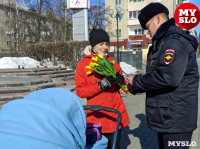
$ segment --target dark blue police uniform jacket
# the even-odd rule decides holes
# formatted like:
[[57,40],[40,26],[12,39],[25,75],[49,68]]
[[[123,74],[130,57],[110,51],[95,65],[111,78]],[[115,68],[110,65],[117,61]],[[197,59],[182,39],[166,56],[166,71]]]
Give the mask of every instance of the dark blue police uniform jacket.
[[197,125],[198,101],[198,91],[199,77],[195,51],[198,45],[196,38],[190,35],[185,31],[175,25],[174,19],[170,19],[160,26],[152,40],[153,41],[152,45],[149,50],[147,58],[147,66],[145,75],[136,75],[133,80],[133,94],[144,92],[146,92],[146,115],[149,128],[158,132],[165,133],[171,133],[190,132],[196,129]]

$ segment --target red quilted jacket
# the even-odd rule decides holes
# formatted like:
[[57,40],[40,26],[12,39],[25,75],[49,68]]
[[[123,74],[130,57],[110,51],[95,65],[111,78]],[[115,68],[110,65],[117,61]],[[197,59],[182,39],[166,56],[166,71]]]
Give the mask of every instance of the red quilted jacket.
[[[77,95],[83,98],[87,98],[87,105],[98,105],[107,107],[119,110],[121,112],[122,116],[122,120],[120,126],[120,130],[122,127],[126,127],[129,123],[129,117],[122,98],[119,92],[120,87],[117,85],[115,85],[102,91],[98,86],[98,82],[102,80],[105,77],[95,72],[89,75],[85,74],[90,70],[86,68],[92,60],[91,59],[92,56],[96,56],[91,53],[90,49],[87,49],[83,52],[85,52],[84,57],[78,64],[76,70],[75,79]],[[95,112],[88,110],[86,119],[88,123],[101,123],[102,125],[102,133],[110,133],[115,131],[116,126],[117,122],[116,123],[117,114],[103,111]],[[120,66],[117,62],[114,65],[116,72],[118,72],[122,74]],[[113,57],[108,57],[110,61],[114,60],[116,61]]]

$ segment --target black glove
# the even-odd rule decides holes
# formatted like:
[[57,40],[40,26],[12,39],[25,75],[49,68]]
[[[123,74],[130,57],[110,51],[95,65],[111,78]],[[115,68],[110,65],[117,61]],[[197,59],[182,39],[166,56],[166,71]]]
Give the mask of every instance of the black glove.
[[103,90],[114,85],[118,83],[122,83],[123,85],[124,81],[124,77],[117,72],[116,74],[116,78],[113,78],[113,76],[107,76],[98,83],[99,88],[102,90]]
[[111,86],[116,84],[117,83],[116,78],[113,78],[113,76],[107,76],[104,78],[99,82],[98,83],[99,88],[102,90],[107,89],[105,88],[111,87]]
[[123,84],[124,83],[124,79],[123,75],[120,75],[118,71],[116,74],[116,83],[120,83]]

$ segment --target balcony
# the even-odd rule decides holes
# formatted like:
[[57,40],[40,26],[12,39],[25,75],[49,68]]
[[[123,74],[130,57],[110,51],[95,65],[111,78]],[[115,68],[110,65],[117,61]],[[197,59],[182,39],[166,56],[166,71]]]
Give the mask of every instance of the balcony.
[[130,25],[134,25],[135,26],[140,25],[140,23],[138,19],[129,19],[128,22],[129,27]]

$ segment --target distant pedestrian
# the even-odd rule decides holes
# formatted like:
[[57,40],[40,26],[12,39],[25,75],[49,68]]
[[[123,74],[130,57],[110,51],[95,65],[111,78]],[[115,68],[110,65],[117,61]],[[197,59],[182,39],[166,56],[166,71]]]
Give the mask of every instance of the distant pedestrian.
[[[198,99],[198,91],[199,77],[195,51],[197,50],[198,44],[196,38],[190,35],[186,31],[175,25],[174,19],[169,19],[168,15],[169,13],[168,9],[160,3],[150,3],[140,11],[139,20],[143,29],[146,29],[148,34],[152,37],[152,45],[149,49],[147,60],[146,75],[135,75],[127,78],[131,86],[129,86],[130,91],[134,94],[146,92],[146,114],[148,126],[158,134],[159,149],[188,149],[189,147],[184,145],[186,141],[191,142],[192,133],[197,127]],[[172,145],[173,141],[178,141],[179,144],[175,143],[175,146]]]

